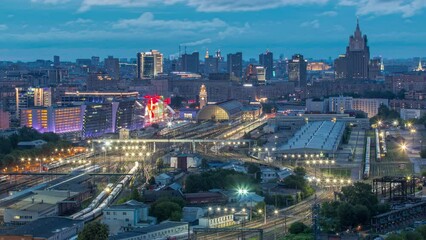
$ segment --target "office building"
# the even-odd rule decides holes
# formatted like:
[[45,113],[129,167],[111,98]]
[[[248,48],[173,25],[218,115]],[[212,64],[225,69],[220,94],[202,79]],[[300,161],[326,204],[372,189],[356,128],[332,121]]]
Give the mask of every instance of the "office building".
[[107,133],[113,133],[115,123],[114,122],[112,108],[112,103],[95,103],[87,102],[83,105],[84,117],[82,123],[82,136],[85,138],[94,138],[99,137]]
[[152,50],[149,52],[141,52],[137,53],[137,75],[138,79],[151,78],[155,77],[159,74],[163,72],[163,54],[162,54],[156,50]]
[[91,91],[92,90],[97,90],[95,91],[104,90],[113,90],[117,89],[117,87],[118,79],[113,77],[108,74],[104,73],[97,72],[95,73],[90,73],[88,77],[87,78],[87,90]]
[[[359,25],[359,21],[357,21],[356,31],[355,29],[354,35],[350,36],[349,40],[349,44],[346,49],[345,58],[339,58],[338,64],[342,65],[346,65],[345,67],[339,66],[338,72],[335,76],[339,78],[343,77],[347,79],[365,80],[369,78],[369,73],[370,53],[366,34],[363,37]],[[342,69],[345,71],[342,74]]]
[[95,67],[100,65],[100,57],[96,56],[92,56],[91,59],[91,65]]
[[55,67],[59,67],[60,65],[60,56],[54,56],[53,66]]
[[15,116],[18,120],[19,118],[21,109],[24,108],[33,107],[34,105],[34,88],[15,88]]
[[42,106],[47,107],[52,105],[52,88],[48,87],[44,88],[34,88],[34,106]]
[[[119,60],[118,58],[114,58],[111,56],[107,56],[109,57],[104,60],[104,65],[105,69],[109,76],[111,76],[113,79],[118,80],[120,77],[120,71]],[[90,64],[92,62],[91,58],[90,60]]]
[[338,97],[333,97],[329,98],[329,111],[335,113],[343,113],[347,110],[353,110],[353,98],[351,97],[346,97],[340,96]]
[[160,239],[188,239],[188,223],[184,222],[177,222],[167,221],[160,224],[147,227],[139,228],[135,229],[131,231],[125,232],[120,233],[109,238],[111,240],[132,240],[139,239],[143,240]]
[[186,72],[195,73],[199,73],[199,52],[193,52],[192,54],[188,54],[186,53],[182,55],[180,59],[181,63],[180,65],[181,67],[181,71]]
[[259,55],[259,64],[265,68],[265,72],[266,80],[268,80],[272,79],[274,70],[273,69],[273,53],[268,51],[265,52],[267,53],[263,53]]
[[266,74],[266,70],[264,66],[256,66],[255,68],[257,83],[259,85],[266,85],[266,79],[267,81]]
[[228,54],[227,57],[227,70],[230,75],[238,78],[241,79],[242,75],[242,52],[238,52],[234,54]]
[[371,118],[377,115],[380,106],[389,106],[389,100],[387,99],[372,99],[354,98],[352,103],[353,109],[354,110],[362,111],[366,113],[368,118]]
[[301,88],[305,88],[307,84],[307,62],[301,54],[297,54],[293,55],[291,60],[288,61],[288,72],[289,80],[290,82],[294,82],[296,87]]

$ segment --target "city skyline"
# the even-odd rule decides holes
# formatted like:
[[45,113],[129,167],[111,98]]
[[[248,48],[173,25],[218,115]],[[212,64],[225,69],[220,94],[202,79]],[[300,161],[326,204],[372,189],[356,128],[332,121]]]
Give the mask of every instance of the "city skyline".
[[22,0],[16,1],[6,0],[4,6],[0,11],[0,60],[23,61],[30,61],[38,59],[51,59],[53,55],[58,55],[65,61],[96,56],[103,58],[109,55],[120,58],[136,58],[136,53],[156,49],[163,53],[165,58],[179,53],[179,44],[183,54],[185,45],[188,53],[198,51],[202,57],[207,47],[212,53],[219,48],[223,54],[238,52],[243,52],[243,59],[256,58],[259,54],[268,50],[274,53],[274,58],[278,59],[280,55],[289,58],[296,53],[301,53],[307,58],[321,59],[336,58],[343,52],[356,25],[356,19],[358,15],[363,33],[368,35],[372,57],[399,58],[422,57],[426,51],[426,47],[423,43],[426,39],[426,32],[420,28],[426,4],[419,0],[401,1],[395,0],[383,2],[377,0],[355,1],[341,0],[301,1],[277,0],[262,4],[258,1],[231,1],[225,0],[212,2],[201,0],[138,1],[122,0],[99,1],[93,0],[72,1],[64,0]]

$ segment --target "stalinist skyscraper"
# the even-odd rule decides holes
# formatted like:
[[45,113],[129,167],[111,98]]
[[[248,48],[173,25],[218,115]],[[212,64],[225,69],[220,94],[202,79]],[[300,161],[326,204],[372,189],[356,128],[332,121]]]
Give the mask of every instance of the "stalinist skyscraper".
[[363,36],[359,26],[359,22],[357,19],[357,25],[355,30],[354,35],[350,36],[349,40],[349,44],[346,49],[346,54],[336,59],[335,64],[336,78],[341,78],[359,80],[365,80],[369,78],[369,73],[370,53],[366,34]]

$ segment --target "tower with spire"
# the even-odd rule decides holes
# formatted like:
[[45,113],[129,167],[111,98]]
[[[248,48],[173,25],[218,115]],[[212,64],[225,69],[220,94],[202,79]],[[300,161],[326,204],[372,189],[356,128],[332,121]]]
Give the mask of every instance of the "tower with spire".
[[204,106],[208,105],[207,104],[207,94],[206,87],[203,83],[200,88],[199,99],[199,106],[201,110]]
[[366,80],[369,78],[369,74],[370,54],[367,37],[366,35],[362,35],[362,32],[360,28],[359,19],[357,19],[356,30],[355,28],[354,34],[349,37],[349,43],[346,49],[345,55],[336,60],[339,64],[335,64],[340,69],[335,69],[336,73],[340,73],[336,77],[349,79],[350,80]]
[[417,69],[415,70],[419,72],[421,71],[425,71],[423,67],[421,59],[420,58]]

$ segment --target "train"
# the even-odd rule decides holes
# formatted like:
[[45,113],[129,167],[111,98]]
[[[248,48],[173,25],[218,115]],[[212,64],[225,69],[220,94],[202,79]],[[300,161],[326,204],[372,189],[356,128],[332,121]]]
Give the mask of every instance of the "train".
[[379,161],[380,161],[381,155],[380,142],[379,133],[378,129],[375,129],[375,133],[376,149],[376,160]]
[[81,160],[82,159],[88,158],[94,155],[94,153],[92,152],[86,152],[88,153],[83,153],[75,155],[76,156],[69,157],[63,160],[54,162],[49,164],[44,164],[43,167],[43,171],[47,172],[51,170],[55,169],[70,163]]
[[104,199],[108,194],[113,187],[113,184],[111,183],[109,184],[108,184],[106,188],[93,200],[89,206],[82,210],[70,216],[70,218],[75,219],[77,219],[86,214],[90,212],[98,206]]
[[370,176],[370,166],[371,168],[370,158],[371,140],[371,138],[369,137],[367,137],[366,145],[365,158],[365,162],[363,175],[364,179],[368,179]]
[[8,180],[8,176],[6,175],[2,176],[0,176],[0,184],[2,182],[6,182]]
[[[72,215],[74,219],[78,219],[87,222],[91,221],[95,219],[101,215],[103,210],[108,207],[121,192],[125,186],[129,183],[132,178],[134,173],[137,171],[138,167],[138,162],[136,162],[134,167],[127,173],[130,174],[122,178],[122,179],[111,191],[107,196],[108,197],[104,198],[106,195],[100,197],[98,194],[99,199],[97,203],[93,201],[91,205],[87,208],[73,215]],[[100,203],[97,207],[95,206],[99,203]],[[101,200],[99,200],[103,198],[105,199]]]

